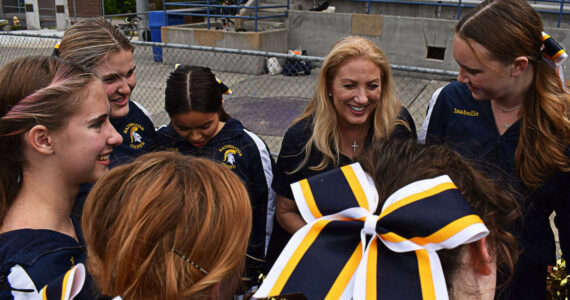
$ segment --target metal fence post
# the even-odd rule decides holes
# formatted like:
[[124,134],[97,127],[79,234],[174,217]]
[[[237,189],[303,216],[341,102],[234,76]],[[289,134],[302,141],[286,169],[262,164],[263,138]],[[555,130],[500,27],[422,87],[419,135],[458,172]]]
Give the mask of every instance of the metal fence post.
[[457,20],[459,20],[461,15],[461,6],[462,0],[460,0],[458,1],[457,14]]
[[564,5],[565,0],[560,0],[560,10],[558,18],[557,28],[560,28],[562,17],[563,13]]

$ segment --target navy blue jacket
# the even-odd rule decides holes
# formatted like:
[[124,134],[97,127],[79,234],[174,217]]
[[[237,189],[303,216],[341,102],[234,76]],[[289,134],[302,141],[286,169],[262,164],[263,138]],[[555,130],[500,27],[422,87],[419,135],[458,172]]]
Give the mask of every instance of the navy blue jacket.
[[521,121],[516,121],[502,136],[498,132],[491,107],[490,101],[476,101],[465,84],[454,82],[439,90],[433,96],[418,139],[427,143],[442,143],[469,159],[490,178],[513,188],[525,198],[518,199],[523,210],[523,217],[519,224],[514,224],[510,230],[517,238],[523,251],[515,269],[520,272],[531,269],[545,269],[547,265],[554,265],[555,251],[554,237],[548,217],[556,211],[555,224],[558,230],[562,253],[570,253],[570,172],[558,172],[541,187],[535,190],[526,187],[516,174],[514,156],[519,141]]
[[111,123],[123,139],[123,143],[113,148],[113,152],[111,156],[111,161],[110,168],[127,162],[135,158],[140,155],[150,151],[153,147],[156,136],[155,126],[148,111],[136,101],[129,100],[129,112],[124,118],[116,118],[110,119]]
[[275,209],[275,194],[271,186],[273,178],[273,171],[274,161],[265,143],[255,134],[245,129],[239,121],[232,118],[226,122],[220,132],[203,146],[196,147],[178,135],[171,124],[160,128],[157,133],[156,144],[159,150],[176,151],[184,154],[207,158],[220,163],[231,169],[244,183],[249,193],[253,212],[253,218],[252,231],[248,248],[248,254],[258,258],[264,258],[272,231]]
[[[0,299],[13,299],[11,294],[10,287],[18,289],[18,286],[11,286],[8,280],[10,269],[16,265],[20,265],[32,280],[37,290],[41,290],[44,286],[61,275],[65,273],[73,266],[78,263],[85,263],[87,257],[85,243],[76,219],[72,218],[79,242],[71,237],[55,231],[49,230],[22,229],[7,232],[0,234]],[[95,289],[92,285],[92,281],[88,277],[88,281],[77,299],[93,299],[96,294]]]

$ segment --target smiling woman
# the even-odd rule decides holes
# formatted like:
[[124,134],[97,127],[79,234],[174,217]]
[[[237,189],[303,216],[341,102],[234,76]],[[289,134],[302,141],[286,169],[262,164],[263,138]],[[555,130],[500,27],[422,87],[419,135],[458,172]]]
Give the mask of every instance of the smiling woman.
[[282,227],[292,234],[305,224],[293,200],[290,184],[321,172],[349,164],[365,149],[371,145],[389,138],[416,138],[415,126],[412,118],[395,95],[389,62],[380,48],[371,41],[361,37],[351,36],[338,41],[333,45],[318,77],[317,88],[313,98],[302,115],[297,118],[285,134],[278,160],[276,176],[273,186],[277,194],[277,218]]
[[[81,184],[95,181],[107,171],[113,146],[120,144],[122,140],[109,121],[109,106],[101,81],[81,67],[53,57],[25,57],[7,64],[0,72],[0,173],[0,282],[7,283],[0,286],[0,299],[9,299],[18,296],[26,297],[40,289],[51,280],[63,274],[76,263],[85,262],[86,256],[78,220],[69,216]],[[91,299],[88,288],[80,299]]]
[[557,228],[562,251],[567,259],[570,252],[570,201],[568,188],[570,163],[570,95],[565,90],[568,83],[555,70],[560,68],[566,54],[564,50],[545,33],[539,14],[524,0],[486,0],[458,22],[453,45],[453,55],[460,68],[457,81],[437,90],[431,99],[428,114],[423,124],[419,139],[429,143],[442,143],[469,159],[490,178],[497,181],[507,189],[514,189],[520,194],[518,198],[523,209],[523,217],[509,228],[518,239],[523,251],[515,268],[513,280],[499,295],[499,299],[546,299],[546,266],[554,264],[555,252],[554,235],[548,217],[555,211],[554,222]]

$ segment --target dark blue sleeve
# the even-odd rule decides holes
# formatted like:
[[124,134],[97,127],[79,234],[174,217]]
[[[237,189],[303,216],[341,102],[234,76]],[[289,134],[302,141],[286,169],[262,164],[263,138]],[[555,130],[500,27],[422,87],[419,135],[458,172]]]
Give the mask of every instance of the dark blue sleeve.
[[397,123],[392,134],[391,138],[404,138],[404,139],[408,138],[417,139],[417,134],[413,118],[409,112],[405,107],[402,107],[398,120],[399,120],[405,123],[405,125],[403,124]]
[[24,268],[36,286],[38,290],[50,282],[50,281],[59,276],[66,273],[75,263],[80,262],[85,263],[86,257],[82,251],[75,249],[71,249],[66,251],[56,251],[52,253],[46,253],[30,266]]
[[247,155],[247,168],[246,172],[248,179],[248,189],[250,194],[253,213],[253,224],[251,233],[249,254],[262,259],[265,255],[265,248],[269,238],[270,233],[270,228],[267,227],[268,221],[272,224],[275,206],[275,194],[271,187],[273,179],[273,169],[275,165],[274,161],[267,146],[260,138],[253,134],[249,137],[258,141],[251,141],[250,145],[244,151]]
[[565,190],[559,194],[559,198],[555,207],[556,217],[555,215],[554,221],[555,225],[558,230],[558,234],[560,243],[560,247],[563,254],[566,260],[570,259],[570,172],[563,172],[560,176],[562,177],[563,185]]
[[300,136],[302,134],[292,126],[286,133],[283,139],[281,148],[274,173],[273,188],[276,193],[290,199],[294,199],[291,191],[290,184],[303,178],[296,178],[299,177],[300,171],[293,174],[290,173],[298,167],[305,157],[305,153],[304,149],[307,142]]

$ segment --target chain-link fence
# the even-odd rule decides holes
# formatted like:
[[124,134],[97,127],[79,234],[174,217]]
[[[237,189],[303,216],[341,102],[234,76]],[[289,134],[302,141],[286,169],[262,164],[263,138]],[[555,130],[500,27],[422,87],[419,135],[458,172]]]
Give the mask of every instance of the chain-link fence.
[[[241,121],[247,128],[256,133],[266,141],[272,153],[278,153],[283,135],[293,119],[302,112],[312,97],[323,57],[291,56],[284,54],[194,46],[165,44],[133,41],[136,46],[135,54],[137,85],[133,93],[132,98],[143,105],[150,112],[157,127],[170,121],[164,109],[164,91],[167,77],[177,63],[201,65],[210,67],[219,79],[231,88],[232,94],[227,96],[224,106],[231,115]],[[418,129],[422,122],[432,93],[438,88],[455,79],[456,74],[452,72],[402,66],[393,66],[398,95],[413,116]],[[12,32],[0,34],[0,67],[17,57],[35,55],[50,55],[59,39],[57,36],[44,36]],[[243,74],[247,70],[264,68],[267,57],[277,57],[283,67],[287,59],[297,58],[311,65],[310,74],[301,76],[272,75],[266,72],[259,75]],[[163,46],[163,62],[156,62],[153,53],[153,46]],[[308,72],[301,67],[300,72]]]

